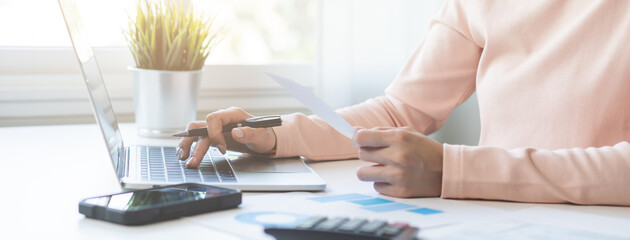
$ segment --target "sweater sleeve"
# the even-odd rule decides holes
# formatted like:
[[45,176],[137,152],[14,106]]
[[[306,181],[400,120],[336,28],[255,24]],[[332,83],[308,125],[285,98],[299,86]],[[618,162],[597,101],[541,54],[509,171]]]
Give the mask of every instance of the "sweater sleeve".
[[[409,126],[425,134],[429,134],[439,129],[444,123],[452,110],[467,99],[475,90],[476,72],[482,50],[470,37],[465,17],[457,12],[460,7],[452,5],[456,2],[449,2],[437,16],[432,20],[427,37],[415,51],[397,77],[385,91],[385,95],[357,105],[337,110],[338,113],[352,125],[367,128],[390,126],[394,127]],[[313,160],[345,159],[357,157],[357,149],[351,145],[351,140],[342,135],[316,116],[306,116],[301,113],[282,116],[283,126],[273,128],[277,136],[276,157],[303,156]]]
[[627,184],[630,179],[630,145],[627,141],[615,145],[596,148],[578,148],[551,150],[535,149],[531,148],[507,149],[485,146],[444,145],[444,166],[442,192],[442,198],[466,198],[551,203],[600,204],[613,205],[630,205],[630,190]]

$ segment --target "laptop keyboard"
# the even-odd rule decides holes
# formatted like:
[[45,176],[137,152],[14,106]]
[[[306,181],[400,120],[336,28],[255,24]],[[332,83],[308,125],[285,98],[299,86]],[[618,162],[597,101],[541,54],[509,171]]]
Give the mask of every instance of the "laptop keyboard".
[[198,169],[190,169],[185,166],[186,161],[181,161],[177,159],[175,147],[143,146],[136,146],[136,150],[139,154],[140,162],[140,176],[142,181],[161,182],[171,182],[175,183],[186,182],[206,183],[213,182],[236,182],[236,178],[228,160],[221,154],[217,148],[211,148],[205,156]]

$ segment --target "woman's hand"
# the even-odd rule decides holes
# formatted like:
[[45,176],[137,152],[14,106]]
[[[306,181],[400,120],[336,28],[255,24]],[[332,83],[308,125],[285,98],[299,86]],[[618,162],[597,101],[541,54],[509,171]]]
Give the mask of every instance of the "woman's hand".
[[[223,126],[232,123],[240,122],[252,117],[252,115],[239,108],[233,107],[227,109],[221,110],[208,114],[205,122],[190,122],[186,130],[208,126],[208,137],[186,137],[182,138],[179,144],[177,152],[178,158],[181,160],[189,159],[186,165],[189,168],[195,168],[199,166],[203,158],[210,146],[216,146],[224,155],[227,149],[238,149],[237,146],[228,146],[226,139],[222,133]],[[237,143],[243,144],[256,153],[266,153],[275,148],[276,140],[275,134],[271,128],[259,128],[241,127],[232,129],[231,136]],[[191,154],[190,148],[193,142],[197,143]]]
[[363,181],[373,181],[375,190],[382,194],[397,197],[428,197],[441,195],[443,152],[443,145],[430,138],[407,127],[403,128],[387,128],[361,129],[356,132],[353,138],[353,144],[359,147],[359,159],[375,163],[375,165],[360,168],[357,173],[358,178]]

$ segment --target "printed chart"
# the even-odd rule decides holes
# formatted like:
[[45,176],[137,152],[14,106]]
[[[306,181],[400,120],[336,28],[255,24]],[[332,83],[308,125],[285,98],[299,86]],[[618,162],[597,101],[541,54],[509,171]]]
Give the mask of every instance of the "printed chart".
[[502,210],[471,204],[461,201],[447,200],[436,198],[399,199],[380,195],[374,192],[367,193],[357,192],[338,192],[312,193],[298,192],[250,196],[243,199],[243,204],[236,209],[189,217],[185,219],[211,228],[236,234],[247,239],[274,239],[263,233],[263,226],[291,226],[311,216],[317,215],[331,217],[363,218],[370,220],[384,220],[390,222],[405,222],[423,229],[475,219],[495,213],[502,213]]
[[321,203],[326,203],[344,201],[362,206],[361,209],[377,213],[382,213],[403,210],[412,213],[427,215],[443,213],[443,211],[426,207],[422,207],[410,204],[402,203],[378,197],[374,197],[362,194],[355,193],[345,194],[326,196],[307,198],[309,200]]

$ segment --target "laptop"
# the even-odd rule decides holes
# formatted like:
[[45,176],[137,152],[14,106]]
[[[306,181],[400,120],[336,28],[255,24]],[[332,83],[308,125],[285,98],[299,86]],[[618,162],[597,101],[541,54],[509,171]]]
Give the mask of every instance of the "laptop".
[[262,157],[229,151],[226,155],[221,154],[217,148],[210,148],[198,169],[186,169],[184,161],[177,160],[175,146],[143,146],[139,145],[125,146],[118,125],[102,76],[76,5],[75,0],[59,0],[60,5],[76,55],[80,63],[83,75],[89,94],[94,114],[107,146],[113,167],[122,187],[129,189],[138,189],[182,183],[199,183],[236,188],[245,191],[291,191],[296,190],[317,191],[325,189],[326,182],[299,158],[269,159]]

